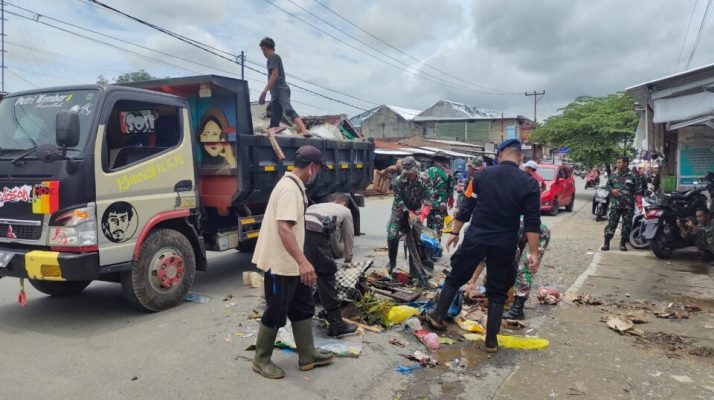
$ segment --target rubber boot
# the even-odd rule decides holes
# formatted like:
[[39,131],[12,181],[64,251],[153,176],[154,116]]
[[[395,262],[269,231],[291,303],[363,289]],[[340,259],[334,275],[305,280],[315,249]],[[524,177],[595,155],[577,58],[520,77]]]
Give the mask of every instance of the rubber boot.
[[602,247],[601,248],[602,251],[608,251],[610,248],[610,244],[611,238],[607,237],[604,238],[604,243]]
[[252,370],[267,378],[272,379],[278,379],[282,378],[286,375],[283,370],[271,361],[275,340],[279,330],[272,329],[260,324],[259,330],[256,341],[256,350],[254,360],[252,366]]
[[350,335],[355,334],[357,330],[357,326],[352,324],[345,323],[342,319],[341,311],[339,308],[336,310],[328,313],[327,321],[328,323],[328,336],[333,337],[338,337],[338,338]]
[[388,254],[389,260],[388,269],[389,274],[391,275],[396,266],[399,244],[399,240],[389,240],[388,243]]
[[516,296],[511,307],[509,311],[502,315],[504,319],[517,320],[521,320],[525,319],[524,309],[525,303],[527,299],[526,297]]
[[499,332],[503,315],[504,308],[504,304],[495,304],[489,298],[489,303],[487,321],[485,340],[485,350],[489,353],[494,353],[498,351],[498,345],[497,336]]
[[434,311],[426,315],[427,322],[431,325],[434,330],[443,331],[446,329],[446,324],[444,323],[444,319],[448,311],[452,304],[454,299],[458,292],[458,290],[445,285],[442,289],[440,293],[438,302]]
[[292,322],[293,334],[299,358],[299,370],[304,371],[311,370],[317,366],[323,366],[331,363],[334,357],[332,353],[321,350],[315,349],[314,344],[311,319],[301,320],[303,321]]
[[621,238],[620,245],[619,249],[622,251],[628,251],[626,244],[628,241],[625,237]]

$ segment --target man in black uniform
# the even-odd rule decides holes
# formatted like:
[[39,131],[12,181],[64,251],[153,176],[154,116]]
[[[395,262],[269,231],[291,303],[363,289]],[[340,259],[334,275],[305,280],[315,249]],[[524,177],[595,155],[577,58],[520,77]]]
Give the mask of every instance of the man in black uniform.
[[518,168],[522,158],[521,143],[515,139],[509,139],[498,147],[498,165],[487,168],[475,175],[472,186],[474,196],[467,198],[454,223],[451,235],[446,244],[447,249],[458,242],[459,232],[465,222],[472,220],[462,243],[451,258],[451,271],[446,278],[435,311],[426,317],[434,329],[445,330],[444,318],[460,287],[466,283],[473,274],[477,266],[485,259],[488,276],[486,287],[486,292],[489,302],[485,348],[487,352],[496,352],[498,348],[497,335],[499,331],[508,290],[514,285],[517,273],[514,261],[520,225],[520,216],[523,215],[524,230],[527,234],[530,253],[528,262],[532,272],[537,270],[539,263],[538,252],[540,228],[540,190],[537,181]]

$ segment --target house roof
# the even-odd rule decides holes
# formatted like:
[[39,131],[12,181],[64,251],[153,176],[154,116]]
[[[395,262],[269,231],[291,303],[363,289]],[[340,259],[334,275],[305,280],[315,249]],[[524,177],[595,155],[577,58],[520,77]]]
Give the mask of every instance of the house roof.
[[646,104],[649,99],[649,94],[650,90],[656,91],[666,89],[675,86],[697,81],[703,78],[711,78],[714,74],[714,63],[659,78],[632,86],[625,89],[634,99],[642,105]]
[[360,127],[363,122],[375,114],[379,111],[385,108],[407,121],[413,120],[416,115],[421,111],[412,109],[401,107],[389,105],[381,105],[374,108],[364,112],[349,119],[352,125],[356,127]]
[[520,116],[508,115],[500,112],[471,105],[445,100],[440,100],[432,106],[418,114],[414,119],[416,121],[454,120],[489,120],[505,118],[510,119],[525,118]]

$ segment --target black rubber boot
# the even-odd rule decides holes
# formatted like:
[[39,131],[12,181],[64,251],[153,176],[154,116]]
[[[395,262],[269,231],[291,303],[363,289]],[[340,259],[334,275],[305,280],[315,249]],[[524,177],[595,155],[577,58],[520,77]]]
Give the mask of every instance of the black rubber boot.
[[335,356],[331,353],[320,349],[315,349],[314,344],[311,319],[301,320],[303,321],[292,322],[293,334],[299,358],[299,369],[302,371],[308,371],[318,366],[322,366],[330,364]]
[[396,266],[398,253],[399,241],[397,240],[388,241],[388,252],[389,262],[388,266],[389,274],[391,275]]
[[433,312],[426,315],[427,320],[434,330],[441,331],[446,330],[446,324],[444,323],[444,319],[454,299],[458,292],[458,290],[444,285],[440,293],[438,302]]
[[500,330],[504,308],[504,304],[494,304],[489,298],[489,303],[485,341],[485,350],[489,353],[494,353],[498,351],[498,345],[497,336]]
[[611,238],[607,237],[604,238],[604,243],[602,247],[601,248],[602,251],[608,251],[610,248],[610,244]]
[[525,319],[524,309],[525,303],[527,299],[526,297],[516,296],[510,310],[503,315],[503,319],[517,320],[521,320]]
[[620,245],[619,249],[622,251],[628,251],[628,249],[626,245],[628,241],[629,240],[623,237],[624,238],[621,238]]
[[254,360],[252,366],[253,371],[254,371],[269,379],[278,379],[282,378],[286,375],[283,370],[271,361],[274,345],[278,332],[277,330],[269,328],[261,324],[260,325],[256,341],[256,350]]
[[328,336],[333,337],[342,337],[350,335],[356,333],[357,329],[356,325],[346,323],[342,320],[341,309],[336,310],[328,313],[327,321],[328,323]]

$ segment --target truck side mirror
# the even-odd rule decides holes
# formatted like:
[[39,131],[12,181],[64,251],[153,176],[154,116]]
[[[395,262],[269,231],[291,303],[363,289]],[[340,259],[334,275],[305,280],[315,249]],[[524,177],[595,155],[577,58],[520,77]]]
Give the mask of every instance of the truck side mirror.
[[64,148],[77,146],[80,138],[80,124],[78,112],[70,110],[60,110],[56,117],[56,144],[60,147]]

